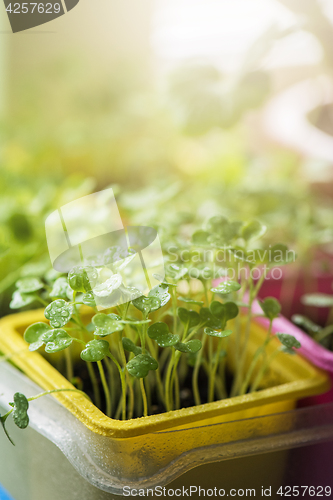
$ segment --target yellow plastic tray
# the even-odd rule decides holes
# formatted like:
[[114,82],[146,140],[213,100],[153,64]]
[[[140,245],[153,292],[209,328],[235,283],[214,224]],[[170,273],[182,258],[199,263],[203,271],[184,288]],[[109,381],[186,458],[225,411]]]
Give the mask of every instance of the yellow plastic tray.
[[[87,427],[95,433],[116,438],[128,438],[139,436],[158,431],[164,431],[170,429],[200,426],[286,411],[293,408],[297,400],[304,397],[324,392],[330,388],[329,378],[326,373],[312,366],[309,362],[298,355],[292,356],[281,353],[273,361],[269,374],[266,378],[265,385],[275,385],[254,393],[193,407],[127,421],[118,421],[107,417],[84,397],[76,393],[64,393],[53,395]],[[74,387],[39,353],[26,351],[17,355],[12,358],[13,363],[35,382],[45,390]],[[42,309],[5,316],[0,321],[0,351],[6,354],[21,351],[28,346],[21,336],[27,326],[37,321],[45,321]],[[248,357],[249,362],[258,346],[263,342],[266,332],[262,326],[252,323]],[[275,339],[269,344],[268,352],[272,351],[280,344]]]

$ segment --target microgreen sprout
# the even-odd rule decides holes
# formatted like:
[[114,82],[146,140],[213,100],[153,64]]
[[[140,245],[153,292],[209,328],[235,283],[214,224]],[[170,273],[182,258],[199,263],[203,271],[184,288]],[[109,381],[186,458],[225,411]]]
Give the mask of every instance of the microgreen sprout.
[[15,446],[14,442],[9,435],[5,425],[7,418],[11,415],[13,416],[13,420],[15,424],[18,428],[23,429],[27,428],[29,424],[29,415],[28,417],[29,402],[36,400],[44,396],[51,394],[65,392],[76,392],[81,394],[89,400],[89,397],[83,392],[77,389],[65,388],[60,388],[58,389],[50,390],[28,398],[23,394],[18,392],[14,394],[13,398],[13,402],[8,403],[12,408],[5,414],[0,416],[0,422],[9,441]]
[[[281,332],[276,337],[282,345],[268,356],[266,349],[272,340],[272,323],[280,313],[280,305],[274,298],[267,298],[260,303],[262,313],[269,321],[266,338],[249,361],[248,348],[253,319],[252,306],[257,299],[260,287],[269,270],[276,265],[276,254],[280,252],[281,264],[288,263],[288,248],[279,243],[267,251],[258,242],[267,229],[258,221],[247,222],[229,221],[220,215],[210,219],[202,229],[194,228],[191,239],[180,238],[172,255],[177,258],[166,262],[166,276],[153,275],[160,283],[149,291],[147,296],[137,296],[133,288],[133,300],[100,311],[96,307],[93,294],[124,293],[128,290],[114,268],[114,275],[107,274],[105,284],[96,284],[102,271],[90,266],[77,266],[66,275],[54,275],[53,280],[32,278],[18,281],[12,304],[13,308],[23,307],[37,300],[44,305],[45,322],[39,322],[29,326],[23,335],[31,351],[42,350],[51,355],[64,352],[64,371],[68,379],[79,384],[107,416],[124,420],[148,415],[153,412],[171,411],[183,407],[182,388],[191,386],[192,405],[244,394],[261,389],[267,370],[276,355],[293,354],[300,344],[291,336]],[[15,423],[27,424],[27,404],[31,399],[15,395],[13,409],[1,418],[3,426],[9,414],[13,413]],[[235,362],[233,377],[228,372],[228,359],[231,348]],[[208,251],[209,258],[203,261],[199,259]],[[79,362],[75,354],[78,348],[80,353]],[[259,271],[259,277],[254,277],[254,270]],[[221,264],[220,251],[225,257]],[[243,271],[238,273],[240,263]],[[186,251],[186,259],[181,259]]]
[[[315,340],[333,352],[333,291],[332,294],[316,293],[304,295],[301,300],[303,304],[309,307],[325,308],[329,310],[328,317],[325,326],[318,325],[305,316],[297,314],[292,316],[293,322],[305,330]],[[333,282],[332,287],[333,289]]]

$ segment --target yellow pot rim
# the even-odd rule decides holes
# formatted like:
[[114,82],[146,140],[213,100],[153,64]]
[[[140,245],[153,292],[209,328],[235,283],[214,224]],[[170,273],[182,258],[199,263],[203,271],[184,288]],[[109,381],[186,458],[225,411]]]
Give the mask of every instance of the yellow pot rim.
[[[253,393],[192,407],[126,421],[120,421],[107,417],[94,405],[82,395],[78,393],[65,392],[51,395],[60,402],[88,428],[95,433],[120,439],[129,438],[154,432],[167,431],[186,424],[200,425],[200,421],[226,414],[230,414],[235,412],[284,400],[294,400],[325,392],[331,387],[328,374],[310,364],[307,360],[297,354],[290,358],[288,366],[290,374],[289,382]],[[0,321],[0,351],[6,354],[17,352],[10,360],[33,381],[46,391],[61,388],[74,388],[72,384],[38,353],[28,351],[28,345],[24,340],[19,332],[24,330],[30,324],[41,321],[46,321],[42,310],[33,310],[3,317]],[[252,328],[265,333],[264,327],[253,323]]]

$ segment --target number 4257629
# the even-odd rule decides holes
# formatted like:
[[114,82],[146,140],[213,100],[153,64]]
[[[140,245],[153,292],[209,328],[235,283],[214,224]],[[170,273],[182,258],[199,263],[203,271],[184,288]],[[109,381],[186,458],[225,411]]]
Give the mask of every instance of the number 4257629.
[[11,3],[7,6],[6,11],[12,14],[19,14],[38,13],[43,14],[41,13],[51,14],[56,13],[56,14],[60,13],[61,7],[60,3],[50,4],[52,3],[31,3],[26,2],[21,4],[19,3]]

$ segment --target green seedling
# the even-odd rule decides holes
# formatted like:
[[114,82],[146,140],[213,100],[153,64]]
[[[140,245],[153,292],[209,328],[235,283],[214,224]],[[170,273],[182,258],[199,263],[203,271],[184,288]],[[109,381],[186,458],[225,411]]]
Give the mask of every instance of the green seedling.
[[[93,400],[109,417],[127,419],[149,415],[153,404],[159,404],[162,410],[170,411],[182,407],[181,392],[185,382],[192,379],[191,390],[195,404],[201,404],[203,397],[209,402],[230,396],[236,396],[260,389],[265,374],[276,355],[292,354],[300,346],[296,339],[283,333],[276,334],[281,344],[272,357],[267,355],[266,348],[273,338],[271,334],[273,320],[280,314],[280,305],[274,298],[268,298],[260,302],[263,315],[270,320],[266,339],[254,355],[250,365],[246,368],[245,359],[251,331],[252,306],[258,295],[265,273],[256,282],[251,273],[257,265],[265,263],[268,270],[276,265],[276,261],[269,262],[257,240],[264,235],[266,227],[257,221],[244,222],[230,221],[220,215],[209,219],[204,228],[195,230],[187,241],[181,240],[175,253],[177,260],[166,264],[166,277],[153,275],[160,283],[147,293],[119,306],[97,311],[95,297],[107,297],[113,290],[122,293],[116,266],[103,285],[96,285],[99,270],[91,266],[77,266],[67,276],[49,272],[46,276],[18,280],[12,303],[13,308],[24,307],[38,300],[45,308],[45,321],[28,326],[23,336],[31,351],[42,349],[51,356],[57,353],[58,361],[64,358],[64,371],[69,380],[79,380],[83,390],[87,390],[86,381],[89,376]],[[23,429],[29,422],[27,412],[31,399],[15,394],[12,411],[0,418],[3,426],[9,414],[13,413],[14,422]],[[236,365],[231,388],[225,384],[230,338],[233,338]],[[224,244],[228,260],[222,264],[216,259]],[[283,265],[287,260],[287,247],[277,244],[274,249],[280,249]],[[77,372],[81,364],[74,364],[74,352],[80,351],[82,373]],[[249,271],[235,278],[239,263]],[[223,274],[223,281],[216,281],[216,269]],[[106,254],[113,256],[118,249],[111,247]],[[205,262],[199,261],[208,250],[209,258]],[[186,252],[186,267],[181,259]],[[202,383],[207,384],[207,389],[203,390]],[[243,308],[241,319],[239,307]],[[261,254],[266,257],[261,263]]]
[[[321,308],[325,308],[329,310],[327,321],[325,326],[318,325],[305,316],[301,315],[293,315],[292,318],[293,322],[302,328],[307,332],[319,343],[333,352],[333,294],[315,293],[313,294],[306,294],[301,299],[302,303],[307,306]],[[332,287],[333,289],[333,282]]]

